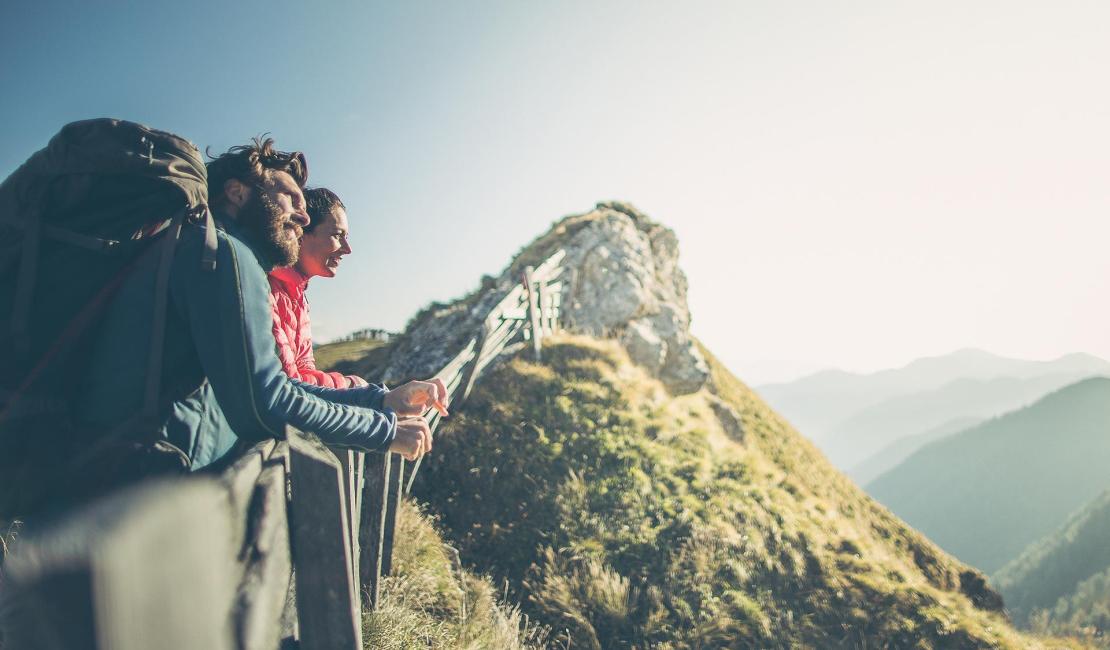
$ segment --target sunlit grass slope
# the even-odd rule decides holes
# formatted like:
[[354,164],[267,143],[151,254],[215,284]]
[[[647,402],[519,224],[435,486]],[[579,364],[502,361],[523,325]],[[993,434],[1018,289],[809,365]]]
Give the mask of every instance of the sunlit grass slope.
[[345,368],[352,362],[364,359],[374,350],[383,348],[387,345],[386,341],[374,339],[358,339],[354,340],[337,342],[314,347],[314,358],[319,369],[328,371],[335,370],[342,372],[350,372]]
[[383,581],[380,606],[376,612],[366,612],[363,624],[365,648],[377,650],[404,650],[420,648],[450,648],[462,650],[524,650],[543,647],[547,632],[542,626],[528,623],[517,608],[507,607],[498,602],[495,591],[489,580],[477,577],[462,567],[454,550],[445,544],[431,521],[410,503],[405,502],[399,511],[396,534],[397,544],[394,551],[392,576]]
[[875,503],[829,465],[819,452],[707,353],[714,372],[709,389],[676,399],[634,365],[616,343],[563,335],[545,345],[542,365],[523,352],[486,374],[463,410],[448,420],[422,470],[416,493],[435,514],[467,566],[505,581],[528,615],[550,626],[555,647],[592,648],[840,647],[1001,648],[1078,647],[1071,642],[1033,638],[1015,631],[1000,612],[1001,603],[980,574],[951,558]]

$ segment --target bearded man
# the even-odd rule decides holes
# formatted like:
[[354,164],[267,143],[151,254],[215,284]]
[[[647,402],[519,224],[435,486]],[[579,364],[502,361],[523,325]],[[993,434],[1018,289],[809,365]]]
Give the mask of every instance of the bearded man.
[[[186,471],[208,467],[225,458],[238,441],[252,442],[283,436],[286,423],[315,434],[330,445],[369,451],[393,451],[413,460],[432,448],[427,422],[419,415],[447,398],[441,383],[411,382],[391,392],[376,386],[339,390],[306,384],[287,378],[275,356],[267,271],[296,262],[301,234],[308,221],[302,189],[307,180],[307,164],[302,154],[276,151],[272,139],[255,140],[212,159],[208,166],[210,204],[217,222],[215,269],[196,264],[207,243],[204,223],[185,223],[169,273],[161,391],[157,416],[144,426],[153,427],[162,448],[177,456]],[[107,431],[138,416],[144,402],[146,357],[151,345],[151,311],[157,268],[138,268],[115,294],[94,347],[78,418],[92,427]]]

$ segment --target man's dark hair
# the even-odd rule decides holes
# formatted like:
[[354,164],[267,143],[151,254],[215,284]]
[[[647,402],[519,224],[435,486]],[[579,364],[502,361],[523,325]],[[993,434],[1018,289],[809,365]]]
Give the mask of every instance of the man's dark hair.
[[336,193],[325,187],[305,189],[304,194],[308,214],[311,222],[302,230],[306,233],[313,231],[317,225],[337,208],[346,208]]
[[307,184],[308,170],[306,159],[301,152],[282,152],[273,148],[274,139],[264,136],[253,137],[250,144],[233,147],[221,155],[211,158],[207,165],[209,201],[212,206],[218,206],[224,202],[224,185],[228,180],[236,179],[247,185],[254,186],[264,185],[274,171],[284,171],[290,174],[296,183],[302,188]]

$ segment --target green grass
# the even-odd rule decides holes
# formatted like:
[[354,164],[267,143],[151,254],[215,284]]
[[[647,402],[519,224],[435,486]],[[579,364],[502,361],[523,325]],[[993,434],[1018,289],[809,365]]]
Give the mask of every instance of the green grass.
[[[1017,632],[1000,613],[997,595],[985,588],[982,575],[951,558],[862,493],[708,353],[713,372],[709,390],[676,399],[631,363],[617,344],[580,337],[558,337],[544,347],[544,365],[517,356],[486,373],[465,407],[447,421],[418,479],[416,493],[427,504],[468,567],[508,584],[508,593],[531,618],[550,627],[553,646],[585,648],[842,647],[1001,648],[1080,647],[1078,642],[1041,639]],[[709,402],[711,392],[741,415],[743,442],[720,425]]]
[[346,364],[360,360],[367,356],[371,351],[382,348],[388,344],[384,341],[364,339],[360,340],[344,341],[315,346],[313,353],[318,368],[329,371],[335,369],[337,365]]
[[383,580],[380,605],[377,611],[363,614],[364,647],[379,650],[402,650],[431,648],[527,650],[544,647],[547,629],[527,620],[517,608],[501,604],[489,579],[480,578],[462,568],[453,549],[445,545],[430,519],[408,501],[399,510],[393,559],[393,575]]

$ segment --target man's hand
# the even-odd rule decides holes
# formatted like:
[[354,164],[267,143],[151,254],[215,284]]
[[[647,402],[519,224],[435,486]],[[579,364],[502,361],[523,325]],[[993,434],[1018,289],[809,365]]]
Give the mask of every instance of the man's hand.
[[444,382],[439,378],[428,381],[411,381],[387,393],[383,400],[383,406],[390,408],[400,416],[409,416],[422,415],[430,408],[436,408],[442,417],[448,415],[447,408],[447,392]]
[[430,428],[426,420],[422,416],[398,418],[396,428],[396,436],[390,447],[391,452],[400,454],[406,459],[412,461],[419,459],[422,455],[431,451],[432,443]]

